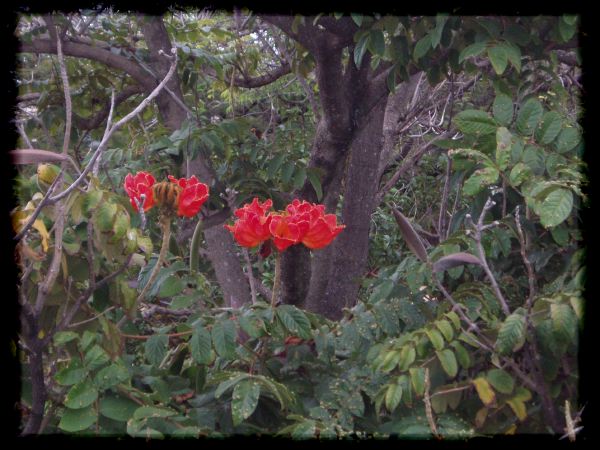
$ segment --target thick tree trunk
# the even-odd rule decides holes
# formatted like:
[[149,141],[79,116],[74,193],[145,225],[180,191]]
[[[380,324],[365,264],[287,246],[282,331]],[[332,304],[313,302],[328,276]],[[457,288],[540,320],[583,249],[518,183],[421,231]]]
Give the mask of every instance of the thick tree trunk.
[[[243,272],[239,257],[235,251],[235,244],[230,233],[221,226],[215,226],[204,232],[209,258],[213,265],[217,280],[221,288],[226,306],[240,306],[251,301],[250,291],[248,281]],[[152,57],[152,67],[160,77],[164,76],[169,67],[169,61],[163,56],[159,54],[159,49],[170,54],[171,43],[161,17],[141,17],[139,21]],[[186,111],[177,103],[169,93],[163,92],[157,98],[157,103],[165,125],[171,130],[178,130],[187,116]],[[195,174],[213,189],[218,183],[214,172],[210,167],[208,162],[200,157],[189,163],[190,172],[187,176]],[[178,77],[173,77],[167,86],[182,102],[183,100]],[[185,167],[181,170],[185,172]]]
[[29,357],[29,369],[32,399],[31,412],[27,423],[22,432],[23,435],[37,434],[43,421],[46,398],[47,398],[44,378],[43,357],[43,349],[37,345],[37,336],[33,335],[29,341],[33,343]]
[[[361,279],[367,263],[371,215],[375,206],[374,201],[378,186],[377,172],[382,148],[382,131],[386,99],[385,97],[365,117],[365,122],[357,132],[350,145],[350,152],[344,189],[344,202],[342,212],[342,221],[347,227],[320,257],[329,261],[328,268],[313,274],[313,278],[307,304],[310,309],[333,319],[341,319],[344,307],[350,307],[355,304]],[[324,291],[322,286],[327,282]]]

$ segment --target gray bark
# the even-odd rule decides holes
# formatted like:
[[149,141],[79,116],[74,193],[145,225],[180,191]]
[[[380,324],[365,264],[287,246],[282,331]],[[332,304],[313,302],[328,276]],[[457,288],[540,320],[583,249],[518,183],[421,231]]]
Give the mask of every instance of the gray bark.
[[[307,303],[310,309],[333,319],[342,318],[343,308],[353,306],[356,302],[361,279],[367,263],[371,215],[375,206],[375,197],[378,186],[377,174],[382,146],[382,128],[386,102],[384,98],[366,115],[364,124],[357,132],[352,140],[344,190],[344,202],[342,212],[342,221],[347,227],[324,252],[323,259],[329,260],[328,271],[315,274],[322,279],[311,281],[311,290]],[[326,278],[326,288],[322,290]]]

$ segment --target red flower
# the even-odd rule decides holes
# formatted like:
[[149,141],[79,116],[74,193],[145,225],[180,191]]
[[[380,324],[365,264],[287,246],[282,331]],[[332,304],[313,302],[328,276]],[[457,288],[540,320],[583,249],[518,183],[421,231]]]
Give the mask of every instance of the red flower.
[[330,244],[333,240],[345,227],[345,225],[337,225],[337,217],[333,214],[325,214],[325,206],[310,203],[306,201],[301,201],[295,199],[286,207],[287,211],[299,221],[307,221],[309,225],[304,233],[299,240],[310,249],[320,249]]
[[154,176],[146,172],[139,172],[134,176],[130,173],[125,177],[124,187],[126,192],[130,198],[131,203],[136,212],[139,211],[137,202],[141,201],[141,194],[145,195],[145,199],[143,205],[142,204],[144,212],[153,207],[155,203],[152,188],[155,182]]
[[281,214],[272,214],[271,217],[272,217],[269,229],[273,238],[273,242],[279,251],[283,251],[290,246],[299,243],[309,227],[309,222],[300,215],[288,215],[286,212]]
[[201,207],[209,197],[209,189],[207,185],[202,183],[194,176],[188,179],[185,178],[177,179],[171,175],[167,176],[171,182],[176,184],[182,188],[182,190],[178,197],[177,211],[177,215],[187,217],[192,217],[198,213]]
[[273,205],[270,199],[261,204],[258,200],[258,198],[254,198],[252,203],[244,205],[243,207],[236,210],[233,214],[238,218],[233,225],[225,225],[226,228],[233,233],[235,239],[241,246],[248,247],[254,247],[269,239],[271,235],[269,230],[269,226],[271,221],[271,216],[266,214],[268,209]]

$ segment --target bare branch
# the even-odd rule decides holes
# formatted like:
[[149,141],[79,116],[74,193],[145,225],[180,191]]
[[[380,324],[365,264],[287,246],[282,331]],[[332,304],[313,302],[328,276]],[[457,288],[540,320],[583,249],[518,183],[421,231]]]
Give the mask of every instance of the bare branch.
[[482,242],[482,231],[498,224],[496,221],[491,224],[485,225],[484,226],[483,221],[486,214],[496,203],[489,198],[488,198],[482,210],[476,225],[474,224],[472,218],[468,213],[465,217],[467,222],[472,228],[474,236],[473,236],[481,263],[485,273],[492,286],[492,288],[496,296],[499,301],[506,316],[510,315],[510,309],[488,264]]
[[155,87],[151,94],[147,97],[132,111],[113,125],[105,134],[101,142],[85,168],[80,175],[67,189],[53,197],[50,200],[54,202],[66,196],[76,188],[83,180],[92,168],[96,160],[107,145],[109,140],[112,136],[112,134],[133,118],[149,104],[160,92],[175,72],[177,60],[175,49],[171,49],[174,56],[169,71],[161,83]]
[[[89,130],[97,128],[108,115],[110,111],[111,105],[110,100],[96,115],[86,118],[81,117],[76,114],[73,115],[74,120],[78,127],[85,130]],[[144,92],[143,88],[137,84],[126,86],[115,98],[114,102],[116,107],[117,106],[136,94],[140,94]]]

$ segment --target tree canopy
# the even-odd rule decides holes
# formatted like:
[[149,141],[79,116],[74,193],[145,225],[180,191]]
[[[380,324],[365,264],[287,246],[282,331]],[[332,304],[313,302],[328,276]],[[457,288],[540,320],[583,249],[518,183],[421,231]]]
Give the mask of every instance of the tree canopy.
[[19,171],[14,185],[19,201],[11,216],[17,244],[21,330],[14,347],[23,369],[21,403],[24,433],[125,434],[145,437],[268,434],[305,438],[386,436],[455,438],[490,434],[549,433],[574,439],[579,429],[578,348],[584,305],[585,254],[580,226],[587,184],[580,116],[581,74],[577,16],[398,16],[326,13],[313,16],[186,10],[151,17],[99,8],[66,14],[20,15],[18,24],[17,85],[19,90],[14,123],[21,139],[11,155]]

